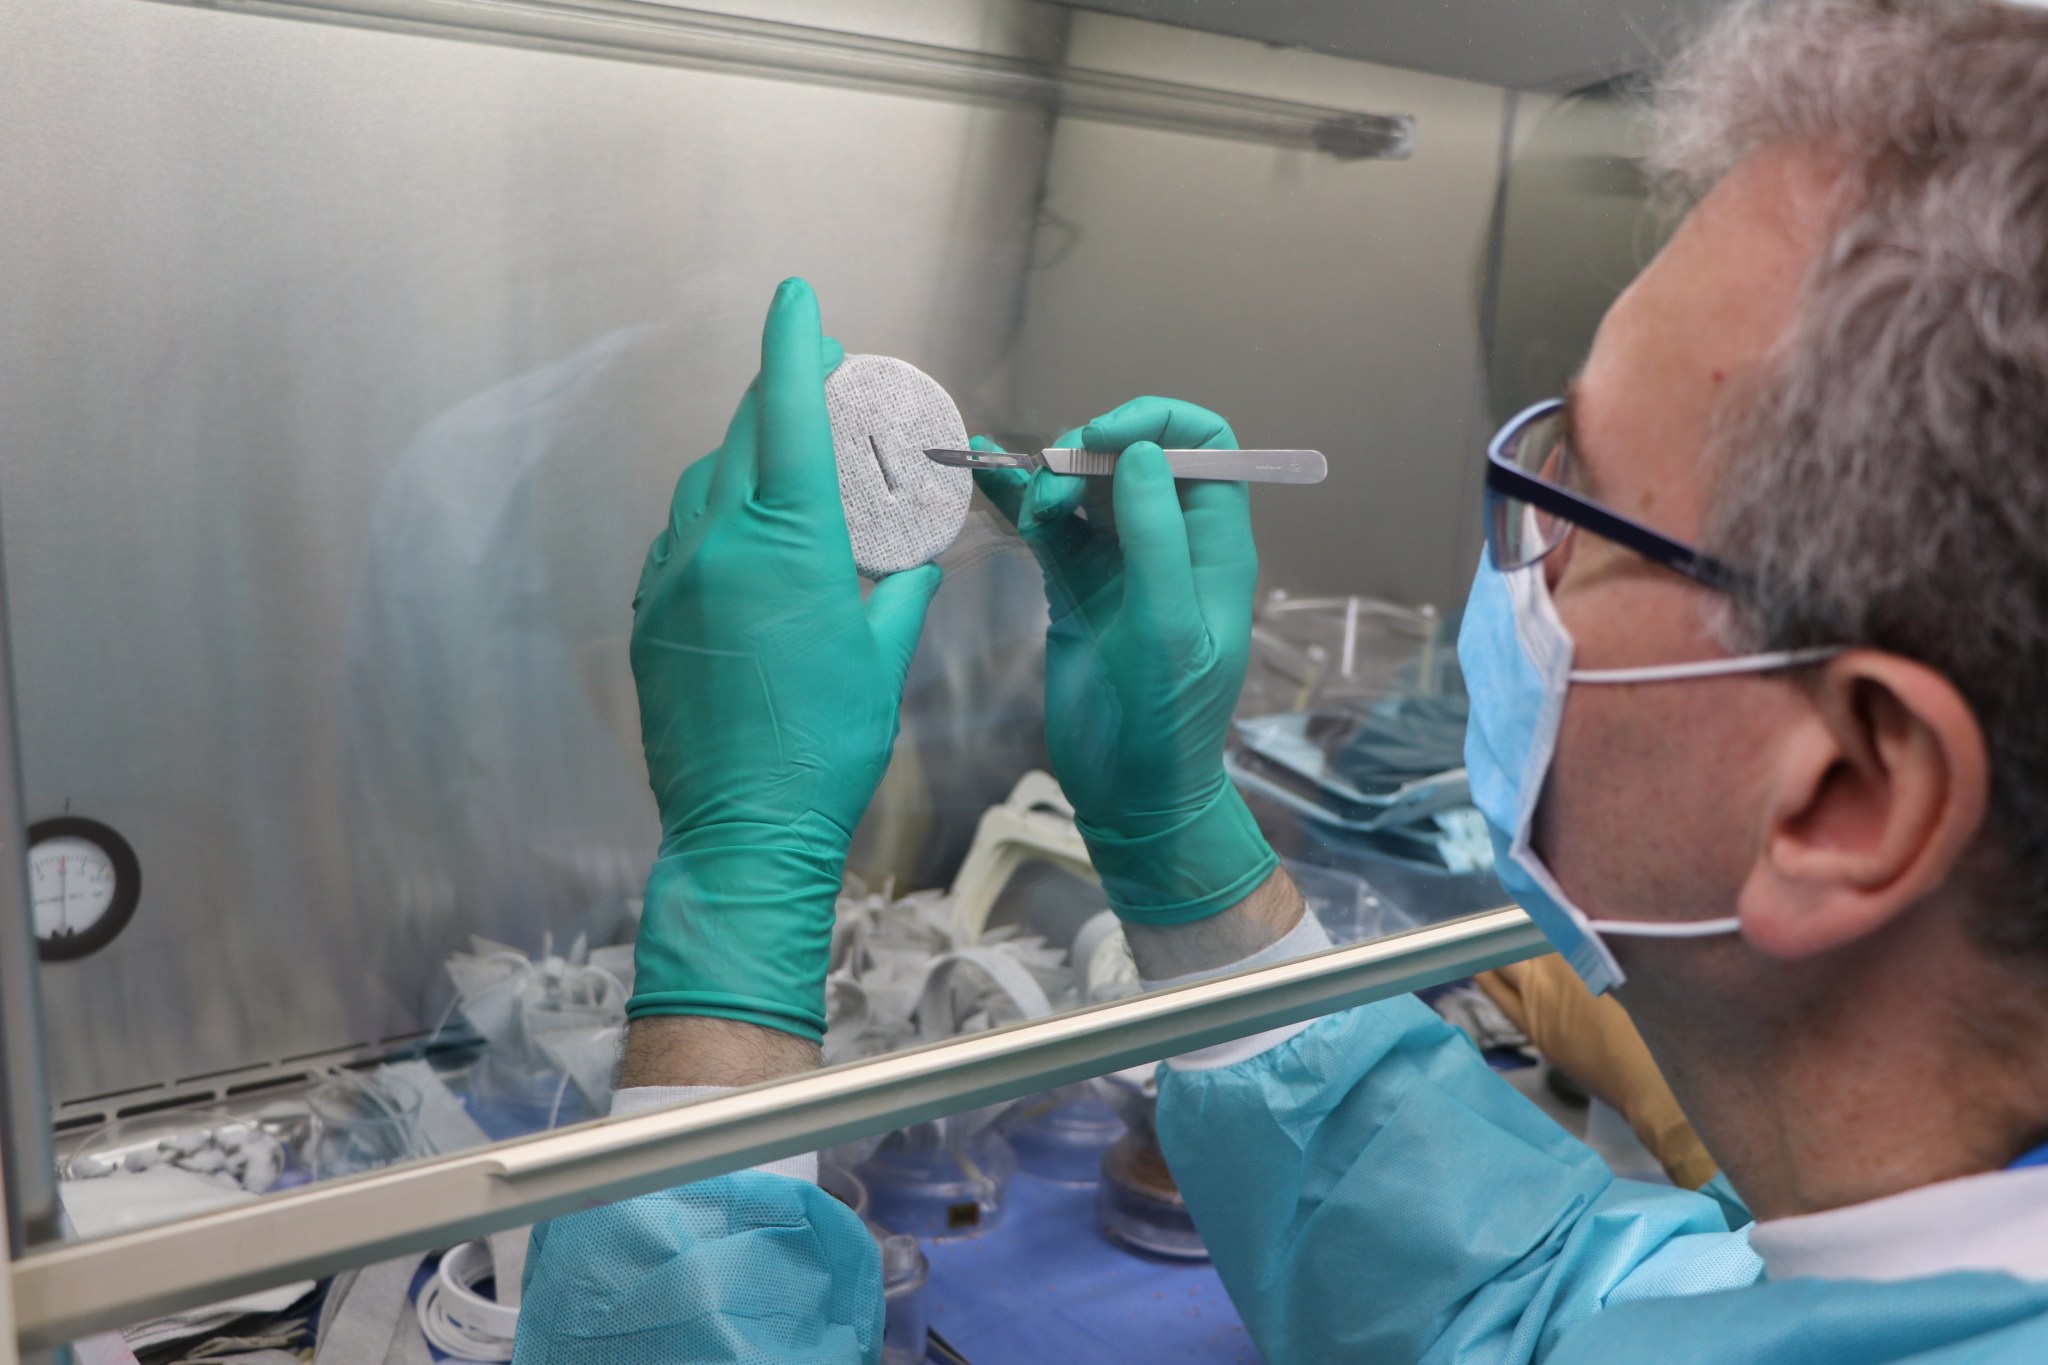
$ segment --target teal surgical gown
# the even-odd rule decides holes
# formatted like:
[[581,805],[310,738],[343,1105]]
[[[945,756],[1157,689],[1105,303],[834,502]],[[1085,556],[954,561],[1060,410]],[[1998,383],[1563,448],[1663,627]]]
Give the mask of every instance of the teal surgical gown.
[[[1617,1179],[1602,1161],[1492,1073],[1461,1033],[1406,997],[1331,1016],[1253,1058],[1217,1069],[1163,1071],[1159,1110],[1161,1143],[1232,1297],[1267,1361],[1584,1365],[2011,1363],[2048,1361],[2048,1285],[1980,1271],[1889,1283],[1761,1279],[1761,1263],[1719,1202],[1702,1194]],[[784,1177],[745,1173],[557,1220],[536,1232],[514,1365],[876,1361],[881,1323],[878,1258],[856,1217],[814,1188]]]
[[696,1365],[700,1362],[742,1362],[746,1365],[835,1365],[879,1361],[884,1322],[879,1251],[857,1215],[813,1183],[784,1175],[746,1171],[566,1216],[536,1227],[528,1255],[513,1365]]

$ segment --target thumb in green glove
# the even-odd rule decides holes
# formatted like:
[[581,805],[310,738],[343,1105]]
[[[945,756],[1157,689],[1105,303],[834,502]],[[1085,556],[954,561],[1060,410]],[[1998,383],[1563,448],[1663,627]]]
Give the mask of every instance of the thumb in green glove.
[[764,328],[761,367],[715,453],[687,468],[676,487],[668,525],[650,547],[635,600],[631,655],[641,709],[643,744],[662,823],[662,846],[648,883],[629,1015],[696,1014],[739,1020],[818,1040],[824,1032],[824,991],[834,910],[853,831],[882,778],[897,733],[903,680],[941,573],[933,565],[890,576],[863,601],[841,503],[823,382],[842,352],[821,335],[817,301],[807,283],[792,279],[778,289]]

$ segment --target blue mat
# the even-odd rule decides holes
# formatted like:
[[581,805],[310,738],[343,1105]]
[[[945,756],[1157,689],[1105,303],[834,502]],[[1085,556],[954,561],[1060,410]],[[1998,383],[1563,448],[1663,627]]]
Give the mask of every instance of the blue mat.
[[931,1266],[930,1324],[974,1365],[1036,1365],[1114,1361],[1127,1365],[1156,1361],[1187,1365],[1256,1365],[1261,1360],[1214,1270],[1208,1263],[1189,1264],[1142,1257],[1109,1243],[1096,1226],[1096,1188],[1058,1185],[1021,1174],[1013,1179],[1003,1224],[976,1239],[923,1244]]

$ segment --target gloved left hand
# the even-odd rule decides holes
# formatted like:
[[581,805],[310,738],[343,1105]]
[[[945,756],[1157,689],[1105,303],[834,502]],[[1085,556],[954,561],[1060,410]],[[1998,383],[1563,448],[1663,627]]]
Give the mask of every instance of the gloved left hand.
[[662,823],[662,846],[648,882],[629,1015],[708,1014],[821,1039],[831,929],[851,836],[883,775],[897,734],[903,680],[940,574],[933,565],[890,576],[863,601],[844,518],[823,383],[842,351],[821,336],[817,302],[807,283],[789,279],[776,293],[764,330],[761,366],[717,452],[686,469],[675,491],[669,524],[650,547],[635,599],[631,649],[647,761]]

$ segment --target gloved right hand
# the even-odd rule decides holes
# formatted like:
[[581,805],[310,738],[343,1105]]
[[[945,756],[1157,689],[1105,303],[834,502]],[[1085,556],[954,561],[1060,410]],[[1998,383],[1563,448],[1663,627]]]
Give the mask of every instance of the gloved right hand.
[[716,453],[683,472],[667,526],[649,550],[634,603],[631,657],[640,702],[643,744],[662,823],[662,846],[647,886],[629,1015],[695,1014],[743,1021],[815,1040],[822,1036],[831,928],[851,837],[886,768],[896,735],[905,674],[940,574],[930,565],[882,580],[863,603],[842,506],[823,381],[842,353],[821,336],[816,298],[802,280],[789,280],[777,292],[764,329],[761,367]]
[[1052,615],[1047,640],[1047,748],[1112,908],[1125,920],[1150,924],[1182,924],[1227,910],[1260,885],[1279,863],[1223,769],[1223,746],[1247,669],[1257,570],[1246,485],[1213,481],[1175,483],[1161,447],[1234,449],[1235,435],[1218,415],[1176,399],[1140,398],[1061,438],[1058,445],[1121,453],[1113,481],[1009,470],[977,471],[977,482],[1034,551],[1044,575]]

